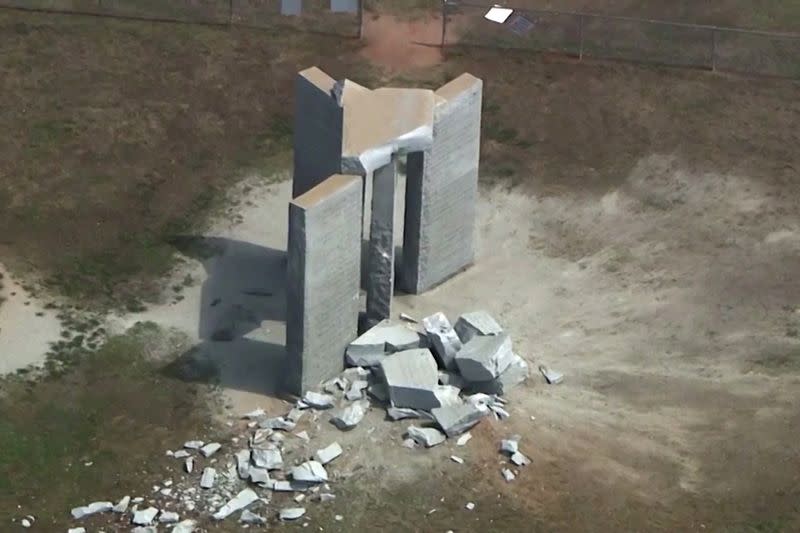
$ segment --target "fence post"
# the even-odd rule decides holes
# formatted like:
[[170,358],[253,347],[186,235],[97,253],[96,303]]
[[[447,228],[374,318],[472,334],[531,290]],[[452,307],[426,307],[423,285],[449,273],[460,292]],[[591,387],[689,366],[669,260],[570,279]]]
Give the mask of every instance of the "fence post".
[[447,0],[442,0],[441,2],[442,10],[441,8],[442,23],[442,27],[441,42],[440,46],[442,49],[445,45],[446,39],[447,11]]
[[715,28],[711,30],[711,70],[716,72],[716,66],[717,44],[717,31]]
[[578,15],[579,21],[579,61],[582,61],[584,49],[584,19],[583,15]]

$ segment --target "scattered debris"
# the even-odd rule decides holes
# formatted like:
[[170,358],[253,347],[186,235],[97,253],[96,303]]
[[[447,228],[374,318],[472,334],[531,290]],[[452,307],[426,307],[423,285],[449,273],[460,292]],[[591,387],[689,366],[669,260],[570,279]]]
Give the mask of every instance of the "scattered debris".
[[331,395],[309,391],[303,396],[303,402],[308,406],[319,409],[326,409],[334,406],[336,398]]
[[328,446],[317,451],[314,457],[316,461],[322,465],[326,465],[341,455],[344,452],[338,442],[334,442]]
[[116,505],[113,506],[112,511],[116,513],[125,513],[127,510],[131,500],[130,496],[125,495]]
[[221,444],[217,443],[208,443],[200,448],[200,453],[206,458],[210,457],[217,452],[221,448]]
[[366,380],[357,380],[353,381],[345,394],[345,398],[350,401],[354,401],[362,398],[365,390],[369,384]]
[[510,482],[514,480],[516,477],[514,473],[511,470],[503,468],[501,472],[503,477],[504,478],[506,482]]
[[211,489],[214,485],[216,477],[216,470],[211,467],[207,467],[203,470],[200,482],[200,487],[204,489]]
[[351,366],[371,367],[379,365],[387,354],[423,347],[423,338],[417,332],[402,324],[393,324],[388,320],[384,320],[373,327],[359,337],[349,345],[346,351],[346,361]]
[[258,495],[251,489],[247,488],[238,493],[235,497],[230,500],[217,511],[212,517],[216,520],[223,520],[233,513],[243,509],[254,502],[259,500]]
[[472,502],[468,502],[465,506],[466,509],[470,511],[471,511],[475,508],[475,504]]
[[410,438],[405,438],[407,439],[404,439],[401,445],[404,447],[411,449],[415,449],[416,447],[416,442],[414,439]]
[[452,455],[451,454],[450,459],[454,462],[460,464],[464,464],[464,459],[458,456]]
[[544,365],[539,366],[539,371],[541,372],[548,384],[560,384],[563,380],[563,374],[557,371],[551,369]]
[[462,435],[457,439],[456,444],[458,446],[465,446],[472,437],[471,433],[467,432]]
[[151,507],[143,510],[137,510],[133,515],[132,522],[134,525],[147,526],[151,524],[159,512],[157,508]]
[[244,419],[254,420],[265,417],[266,415],[265,411],[261,408],[256,409],[241,416]]
[[257,448],[250,451],[251,452],[252,463],[257,467],[269,470],[283,469],[283,459],[280,450],[276,449],[265,449]]
[[185,450],[180,450],[178,451],[173,453],[172,456],[173,457],[177,459],[179,459],[186,458],[191,456],[191,453]]
[[196,450],[200,449],[205,443],[202,441],[198,440],[194,440],[192,441],[188,441],[184,443],[183,447],[187,449]]
[[158,518],[159,523],[170,524],[178,523],[180,519],[178,512],[162,511]]
[[297,481],[309,483],[322,483],[328,480],[328,475],[322,464],[319,462],[311,460],[294,467],[291,471],[291,475],[294,480]]
[[68,529],[67,533],[86,533],[86,529],[83,527],[78,527],[76,528],[72,528]]
[[259,486],[264,487],[269,487],[271,483],[268,470],[261,468],[251,467],[249,470],[249,478],[252,483]]
[[520,436],[515,435],[507,439],[501,440],[500,451],[512,455],[519,451],[519,444]]
[[267,523],[267,519],[246,509],[243,510],[239,520],[241,523],[253,525],[264,525]]
[[354,428],[364,417],[369,404],[364,401],[358,401],[343,409],[337,414],[331,418],[331,422],[340,430],[348,430]]
[[486,414],[486,412],[471,404],[464,403],[460,405],[453,405],[436,408],[431,411],[435,421],[448,437],[455,437],[474,427]]
[[457,353],[462,347],[462,343],[458,335],[447,318],[443,313],[439,312],[423,319],[422,324],[432,344],[433,352],[441,366],[447,369],[455,368],[455,357]]
[[305,508],[299,507],[295,508],[284,508],[279,511],[279,519],[283,521],[289,521],[298,519],[303,516],[306,512]]
[[189,519],[181,522],[174,526],[171,533],[192,533],[196,530],[197,526],[197,521]]
[[185,459],[184,464],[184,468],[186,472],[191,474],[193,472],[194,468],[194,458],[190,457]]
[[530,460],[525,455],[520,452],[516,452],[511,455],[510,460],[514,465],[519,466],[524,466],[530,464]]
[[273,481],[272,490],[276,492],[300,492],[308,490],[309,484],[304,482],[280,480],[281,481]]
[[497,378],[514,360],[514,356],[510,337],[502,332],[496,335],[484,336],[476,336],[464,344],[463,348],[457,353],[455,359],[462,377],[470,382],[486,382]]
[[130,533],[158,533],[157,527],[155,526],[139,526],[132,529]]
[[428,416],[424,411],[408,408],[391,406],[387,408],[387,415],[391,420],[396,421],[406,419],[416,419],[426,417]]
[[71,511],[73,518],[80,519],[93,514],[112,511],[114,506],[111,502],[93,502],[86,506],[73,508]]
[[[282,417],[276,417],[272,418],[264,419],[258,422],[259,428],[264,429],[275,430],[292,431],[296,427],[296,423],[290,421]],[[325,394],[320,396],[326,396]]]
[[407,432],[408,437],[414,440],[418,444],[422,445],[428,448],[435,446],[442,443],[446,440],[446,436],[438,430],[434,428],[421,428],[413,425],[408,427]]
[[27,518],[23,518],[20,523],[24,528],[29,528],[32,526],[32,522]]
[[405,313],[400,313],[399,316],[400,319],[406,322],[413,323],[415,324],[419,322],[418,320],[409,315]]
[[467,343],[476,336],[486,336],[497,335],[503,332],[502,328],[499,325],[486,311],[475,311],[467,313],[461,315],[455,324],[454,328],[462,343]]
[[310,442],[310,436],[309,436],[307,431],[304,430],[295,434],[295,436],[306,442]]

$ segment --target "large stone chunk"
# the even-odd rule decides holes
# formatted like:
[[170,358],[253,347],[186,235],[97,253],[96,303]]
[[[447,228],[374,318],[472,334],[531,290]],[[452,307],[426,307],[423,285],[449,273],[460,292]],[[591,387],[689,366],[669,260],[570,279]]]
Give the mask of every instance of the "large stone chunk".
[[373,327],[360,336],[347,347],[346,354],[347,363],[352,366],[362,366],[366,367],[377,366],[387,354],[418,348],[422,346],[423,340],[419,333],[404,324],[394,324],[388,320],[384,320]]
[[74,519],[80,519],[93,514],[112,511],[115,506],[110,502],[93,502],[88,505],[74,508],[70,511]]
[[320,462],[312,460],[301,464],[293,468],[291,471],[292,478],[296,481],[311,483],[322,483],[328,480],[328,475],[324,467]]
[[455,367],[455,357],[457,353],[462,347],[462,342],[447,318],[443,313],[439,312],[423,319],[423,326],[431,342],[433,352],[442,368],[451,369]]
[[381,370],[389,392],[391,402],[396,407],[407,407],[417,409],[429,410],[440,405],[440,401],[435,397],[438,386],[438,368],[435,360],[428,349],[414,349],[395,353],[385,358],[381,363]]
[[436,422],[446,434],[449,437],[454,437],[470,429],[478,423],[488,412],[469,404],[462,404],[460,405],[453,405],[436,408],[430,411]]
[[259,499],[258,495],[251,489],[247,488],[238,493],[235,497],[230,500],[217,511],[212,517],[216,520],[223,520],[235,512],[243,509]]
[[466,313],[460,316],[454,327],[456,332],[463,343],[467,343],[475,336],[497,335],[503,332],[502,328],[494,319],[494,318],[485,311],[473,311],[475,312]]
[[476,336],[466,343],[456,357],[457,364],[463,378],[470,382],[481,382],[493,380],[502,374],[514,360],[514,355],[512,351],[511,339],[505,334],[501,334],[486,336]]
[[474,392],[480,392],[488,394],[502,395],[507,393],[510,389],[519,384],[524,382],[529,376],[530,371],[528,363],[521,357],[517,354],[513,354],[511,362],[507,368],[502,372],[498,378],[490,381],[472,383],[469,389]]
[[419,445],[423,445],[427,448],[435,446],[442,443],[446,440],[446,436],[435,428],[412,426],[407,427],[407,436]]

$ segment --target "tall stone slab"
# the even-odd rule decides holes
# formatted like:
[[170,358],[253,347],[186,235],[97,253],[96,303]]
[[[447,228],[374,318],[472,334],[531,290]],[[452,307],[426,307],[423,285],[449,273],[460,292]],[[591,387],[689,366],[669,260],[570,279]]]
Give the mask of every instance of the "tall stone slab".
[[298,73],[295,83],[295,100],[293,142],[294,153],[293,198],[300,196],[332,175],[341,173],[341,167],[343,128],[343,111],[335,80],[316,67],[312,67]]
[[359,312],[362,188],[361,178],[357,176],[334,175],[290,202],[287,277],[287,311],[286,344],[288,363],[287,384],[292,393],[300,394],[340,372],[344,365],[344,355],[347,345],[356,338]]
[[394,215],[397,166],[397,155],[391,157],[390,163],[375,170],[372,177],[372,197],[371,204],[370,237],[368,244],[366,274],[366,311],[367,325],[371,326],[383,320],[391,317],[391,305],[394,287]]
[[482,81],[469,74],[464,74],[435,91],[437,101],[434,111],[432,146],[424,151],[408,154],[403,250],[403,262],[401,268],[401,285],[407,292],[417,294],[434,287],[473,263],[475,254],[476,208],[478,189],[482,87]]

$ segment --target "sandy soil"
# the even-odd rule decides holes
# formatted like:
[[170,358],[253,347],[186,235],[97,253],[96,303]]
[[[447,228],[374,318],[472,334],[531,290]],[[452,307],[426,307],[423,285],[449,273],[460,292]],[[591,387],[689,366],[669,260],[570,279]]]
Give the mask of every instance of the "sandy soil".
[[404,20],[388,15],[380,15],[374,14],[365,23],[363,32],[365,45],[361,52],[364,57],[390,71],[401,71],[411,69],[430,67],[439,64],[443,59],[442,51],[438,46],[441,40],[441,18],[430,17],[414,20]]

